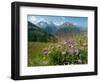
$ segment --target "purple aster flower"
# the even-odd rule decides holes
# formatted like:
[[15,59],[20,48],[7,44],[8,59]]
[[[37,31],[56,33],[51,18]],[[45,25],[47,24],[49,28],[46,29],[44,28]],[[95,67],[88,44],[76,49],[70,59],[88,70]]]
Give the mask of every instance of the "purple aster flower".
[[48,48],[46,48],[43,50],[43,54],[46,56],[48,56],[50,54],[50,50],[49,52]]

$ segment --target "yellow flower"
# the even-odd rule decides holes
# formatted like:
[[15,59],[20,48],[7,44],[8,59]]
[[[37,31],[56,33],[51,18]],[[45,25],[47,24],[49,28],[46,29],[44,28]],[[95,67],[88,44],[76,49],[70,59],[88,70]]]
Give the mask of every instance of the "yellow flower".
[[43,59],[44,60],[47,58],[44,56]]

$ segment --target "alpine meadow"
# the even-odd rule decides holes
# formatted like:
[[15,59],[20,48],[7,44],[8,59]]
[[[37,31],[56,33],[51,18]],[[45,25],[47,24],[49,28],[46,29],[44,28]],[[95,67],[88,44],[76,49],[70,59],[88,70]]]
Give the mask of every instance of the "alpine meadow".
[[84,64],[88,64],[88,30],[88,18],[86,17],[82,17],[64,16],[57,16],[39,15],[28,15],[27,18],[28,36],[28,61],[27,65],[30,66],[47,66],[64,65],[75,65]]

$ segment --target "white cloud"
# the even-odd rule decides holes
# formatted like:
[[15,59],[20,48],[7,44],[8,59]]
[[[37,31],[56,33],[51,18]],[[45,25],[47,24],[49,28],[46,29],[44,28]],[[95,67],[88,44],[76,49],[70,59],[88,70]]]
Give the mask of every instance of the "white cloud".
[[41,17],[41,18],[38,19],[37,22],[43,21],[46,22],[46,20],[45,19]]
[[76,23],[72,23],[77,26],[80,24]]
[[38,18],[34,16],[28,16],[28,21],[30,21],[32,23],[36,24],[41,21],[47,22],[44,18],[40,17]]
[[64,23],[63,21],[59,22],[54,22],[55,25],[60,25]]
[[66,18],[65,17],[61,17],[64,22]]
[[36,17],[32,16],[28,16],[28,21],[30,21],[32,23],[36,23],[37,20]]

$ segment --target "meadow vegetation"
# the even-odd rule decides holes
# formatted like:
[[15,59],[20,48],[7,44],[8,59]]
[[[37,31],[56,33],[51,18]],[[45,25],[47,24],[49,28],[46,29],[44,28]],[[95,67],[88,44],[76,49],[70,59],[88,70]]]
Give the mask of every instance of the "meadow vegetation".
[[56,41],[54,40],[55,41],[50,41],[50,38],[48,42],[47,41],[45,42],[33,41],[29,41],[28,44],[28,66],[42,66],[57,65],[68,65],[75,64],[73,65],[78,64],[87,64],[88,62],[87,58],[88,58],[87,52],[88,54],[87,49],[88,45],[87,44],[87,32],[82,32],[78,34],[67,35],[69,36],[66,35],[63,37],[56,36]]

